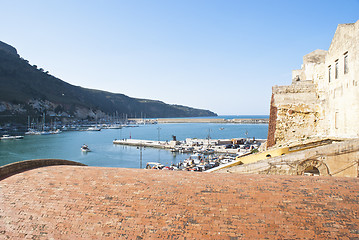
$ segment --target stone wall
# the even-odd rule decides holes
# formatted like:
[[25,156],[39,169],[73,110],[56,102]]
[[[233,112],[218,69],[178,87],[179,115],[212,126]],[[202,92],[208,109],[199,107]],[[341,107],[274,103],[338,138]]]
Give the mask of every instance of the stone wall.
[[315,167],[319,171],[319,175],[324,176],[353,177],[358,177],[359,157],[359,140],[351,140],[349,141],[341,142],[297,152],[269,159],[259,161],[254,163],[241,165],[227,169],[219,170],[219,172],[231,172],[245,174],[265,174],[288,175],[304,175],[306,170],[311,167]]
[[275,119],[275,124],[271,123],[270,128],[276,128],[273,135],[273,129],[269,130],[268,138],[269,142],[268,147],[275,145],[273,144],[281,145],[301,140],[302,139],[306,139],[317,133],[317,128],[319,115],[315,87],[311,82],[304,82],[299,84],[293,84],[289,86],[274,86],[272,90],[273,94],[271,102],[271,114],[270,119],[274,121]]
[[277,108],[274,104],[274,96],[272,93],[270,108],[270,114],[268,130],[268,134],[266,146],[269,147],[275,145],[275,134],[276,130],[277,112]]

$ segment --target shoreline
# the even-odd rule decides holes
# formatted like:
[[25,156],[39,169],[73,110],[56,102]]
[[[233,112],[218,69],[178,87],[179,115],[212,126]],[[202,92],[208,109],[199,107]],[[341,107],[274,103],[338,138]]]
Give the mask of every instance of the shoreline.
[[137,123],[143,123],[144,121],[147,123],[225,123],[246,124],[267,124],[269,123],[269,119],[265,118],[259,118],[235,119],[215,118],[163,118],[151,119],[133,118],[129,118],[128,121],[133,121]]

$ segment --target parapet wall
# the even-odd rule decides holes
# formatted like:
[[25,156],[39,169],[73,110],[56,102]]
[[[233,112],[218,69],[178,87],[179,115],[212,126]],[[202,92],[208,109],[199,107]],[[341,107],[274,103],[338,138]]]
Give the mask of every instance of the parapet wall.
[[0,180],[1,180],[8,177],[18,173],[37,168],[49,166],[60,165],[68,165],[83,166],[87,166],[84,164],[68,160],[54,159],[37,159],[35,160],[29,160],[12,163],[7,165],[3,166],[0,167]]
[[305,150],[269,159],[263,160],[253,163],[236,166],[229,169],[224,169],[217,172],[231,172],[245,174],[262,174],[285,175],[303,175],[306,169],[313,167],[317,168],[321,176],[353,177],[358,177],[359,160],[359,140],[350,140],[345,142],[335,143],[315,148]]

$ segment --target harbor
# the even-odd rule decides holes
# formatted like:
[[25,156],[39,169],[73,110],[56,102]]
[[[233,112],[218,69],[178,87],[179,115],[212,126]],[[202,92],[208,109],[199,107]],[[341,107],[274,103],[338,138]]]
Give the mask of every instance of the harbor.
[[175,136],[171,136],[174,138],[170,141],[157,141],[151,140],[129,139],[115,139],[112,144],[121,145],[134,146],[140,149],[148,147],[151,148],[156,148],[165,149],[173,153],[188,153],[190,154],[189,158],[172,165],[166,166],[158,162],[147,162],[146,167],[148,169],[182,170],[193,171],[205,171],[223,164],[227,164],[233,161],[238,157],[247,155],[254,152],[258,151],[259,147],[265,142],[265,139],[245,138],[221,139],[207,139],[187,138],[183,141],[177,141]]
[[[101,127],[101,131],[91,131],[87,128],[97,125],[90,123],[82,123],[79,129],[79,124],[69,124],[64,128],[60,128],[62,133],[56,134],[25,135],[23,131],[14,131],[3,125],[3,132],[0,137],[4,135],[17,136],[25,136],[20,140],[0,140],[0,165],[3,165],[23,160],[52,158],[76,161],[90,166],[111,167],[136,168],[144,168],[147,162],[158,162],[166,166],[175,165],[189,158],[194,152],[189,152],[185,139],[192,139],[191,142],[201,139],[205,146],[209,143],[214,150],[219,154],[237,156],[243,149],[234,149],[228,145],[226,150],[223,141],[216,143],[214,139],[226,139],[230,140],[235,138],[262,139],[266,138],[268,126],[265,124],[235,124],[201,123],[142,124],[133,124],[121,125],[121,128],[104,128],[102,123],[96,126]],[[171,147],[172,135],[176,135],[176,140],[182,144],[173,145],[173,150]],[[91,152],[82,151],[81,148],[85,143],[91,150]],[[113,144],[114,139],[123,140],[123,144]],[[142,157],[143,165],[140,164],[141,150],[141,145],[143,146],[142,151]],[[200,146],[194,146],[194,150],[200,150]],[[189,140],[186,142],[190,144]]]

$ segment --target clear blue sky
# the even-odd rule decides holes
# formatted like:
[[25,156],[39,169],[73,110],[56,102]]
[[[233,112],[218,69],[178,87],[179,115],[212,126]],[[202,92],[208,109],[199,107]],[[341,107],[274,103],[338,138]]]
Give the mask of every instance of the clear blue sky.
[[75,1],[65,0],[47,0],[0,0],[0,40],[14,46],[22,57],[53,75],[73,85],[125,94],[132,97],[154,99],[173,104],[178,104],[211,110],[219,114],[268,114],[272,85],[287,85],[291,83],[291,70],[301,68],[302,56],[316,49],[328,49],[338,24],[356,22],[359,18],[359,0],[302,0],[298,1],[282,0],[243,1],[239,0],[111,0],[102,1],[82,0]]

